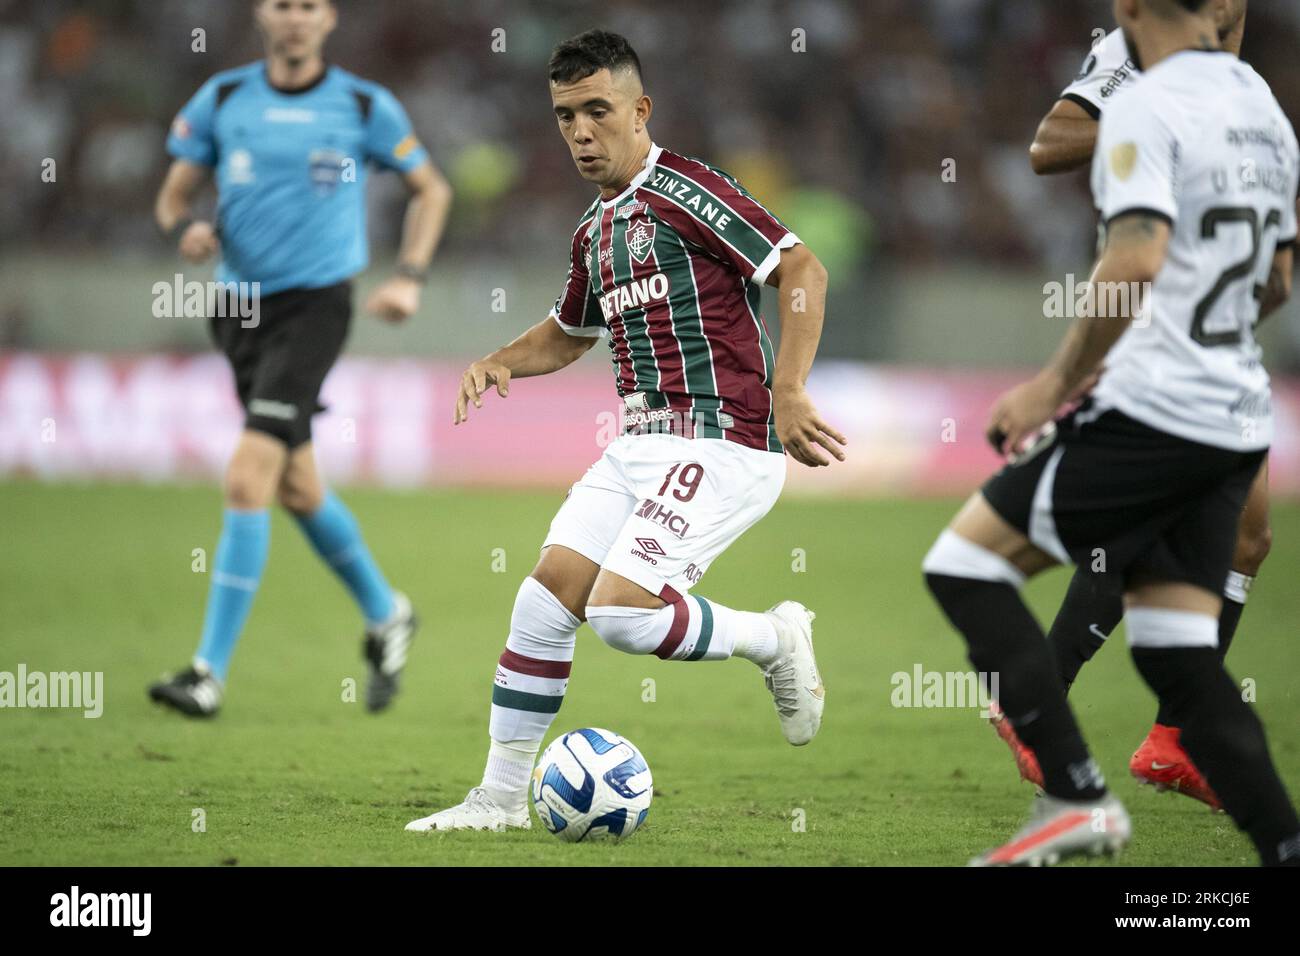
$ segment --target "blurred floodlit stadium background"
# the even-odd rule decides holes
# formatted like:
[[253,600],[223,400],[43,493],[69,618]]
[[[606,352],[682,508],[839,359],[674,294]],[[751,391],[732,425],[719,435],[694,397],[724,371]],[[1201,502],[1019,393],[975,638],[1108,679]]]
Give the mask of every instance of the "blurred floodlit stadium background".
[[[1035,178],[1026,156],[1038,120],[1078,68],[1096,31],[1111,27],[1110,3],[1079,0],[808,0],[705,3],[339,0],[341,19],[327,58],[393,89],[457,192],[451,218],[419,316],[397,329],[357,313],[347,359],[325,385],[331,412],[317,421],[317,441],[328,474],[343,482],[566,484],[595,457],[617,405],[603,352],[556,377],[521,384],[506,407],[491,400],[468,427],[450,431],[450,410],[461,363],[503,343],[546,314],[564,277],[569,233],[592,193],[574,171],[550,115],[543,65],[554,42],[595,24],[626,33],[643,57],[656,141],[730,170],[793,228],[828,265],[833,283],[814,394],[826,415],[853,438],[851,465],[817,475],[791,472],[798,488],[852,492],[965,491],[995,464],[979,437],[988,403],[1010,376],[1041,361],[1063,334],[1066,320],[1043,317],[1044,284],[1087,276],[1095,234],[1085,174]],[[0,419],[0,472],[58,477],[203,478],[219,473],[240,423],[223,362],[209,350],[203,320],[153,316],[155,283],[210,278],[210,270],[186,266],[152,226],[151,205],[167,164],[162,142],[174,113],[210,74],[261,57],[249,1],[227,0],[0,0]],[[1279,393],[1273,484],[1279,492],[1300,492],[1300,310],[1293,302],[1261,334]],[[1251,5],[1244,51],[1293,117],[1300,115],[1300,4],[1257,0]],[[374,176],[370,185],[372,259],[357,296],[385,273],[398,239],[404,194],[395,176]],[[956,182],[941,179],[944,160],[955,160]]]

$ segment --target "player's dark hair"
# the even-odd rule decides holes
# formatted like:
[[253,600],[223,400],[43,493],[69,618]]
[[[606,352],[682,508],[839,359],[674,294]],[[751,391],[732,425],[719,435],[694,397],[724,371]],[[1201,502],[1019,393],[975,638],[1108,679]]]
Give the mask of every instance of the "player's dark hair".
[[548,74],[551,82],[571,83],[592,75],[602,69],[608,69],[612,73],[620,69],[632,69],[640,80],[642,76],[639,58],[625,37],[608,31],[592,29],[562,42],[555,47],[548,63]]

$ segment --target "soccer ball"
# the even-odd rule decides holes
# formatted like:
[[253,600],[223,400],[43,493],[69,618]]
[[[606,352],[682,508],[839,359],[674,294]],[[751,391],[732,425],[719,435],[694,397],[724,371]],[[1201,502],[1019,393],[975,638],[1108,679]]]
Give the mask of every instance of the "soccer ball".
[[653,794],[652,776],[644,757],[632,743],[620,735],[598,728],[583,728],[563,735],[552,742],[543,753],[533,773],[531,792],[535,810],[544,827],[559,838],[568,842],[609,838],[620,840],[630,836],[646,818]]

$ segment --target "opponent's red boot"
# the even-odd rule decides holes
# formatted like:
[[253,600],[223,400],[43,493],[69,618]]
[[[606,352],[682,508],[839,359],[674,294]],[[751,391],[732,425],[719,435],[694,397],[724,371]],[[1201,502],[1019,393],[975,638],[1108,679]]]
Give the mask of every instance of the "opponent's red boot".
[[990,723],[997,734],[1010,748],[1022,779],[1030,782],[1042,790],[1043,784],[1043,776],[1034,752],[1020,740],[1014,729],[996,701],[990,701]]
[[1132,756],[1129,770],[1140,783],[1153,785],[1157,791],[1176,791],[1206,804],[1216,812],[1222,810],[1222,804],[1180,744],[1180,729],[1155,723],[1149,734]]

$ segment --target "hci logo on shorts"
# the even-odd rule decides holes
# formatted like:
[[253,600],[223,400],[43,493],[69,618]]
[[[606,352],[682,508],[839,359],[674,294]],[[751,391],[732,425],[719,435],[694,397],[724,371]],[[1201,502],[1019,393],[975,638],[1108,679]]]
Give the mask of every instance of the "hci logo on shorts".
[[[645,499],[638,508],[636,513],[638,517],[657,522],[677,538],[683,539],[689,530],[690,524],[682,515],[675,513],[672,509],[665,507],[654,499]],[[641,542],[654,539],[636,539]]]

